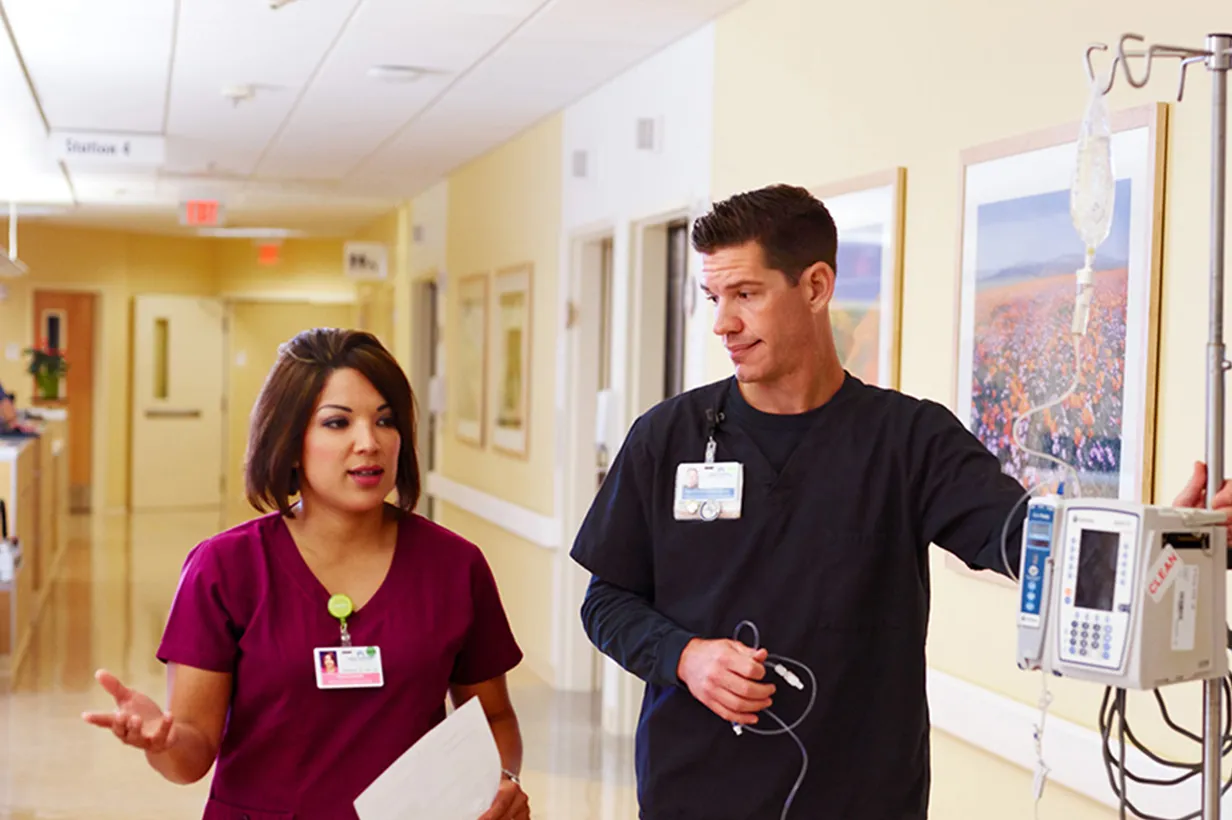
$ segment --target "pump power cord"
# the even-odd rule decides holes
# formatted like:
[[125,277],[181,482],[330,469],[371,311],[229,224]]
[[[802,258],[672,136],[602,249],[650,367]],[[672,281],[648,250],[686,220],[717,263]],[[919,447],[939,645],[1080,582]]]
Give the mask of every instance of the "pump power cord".
[[[1141,743],[1129,725],[1127,714],[1127,692],[1107,686],[1100,709],[1099,724],[1102,741],[1102,753],[1110,785],[1120,804],[1121,817],[1130,816],[1144,820],[1198,820],[1202,813],[1200,809],[1178,818],[1164,818],[1145,813],[1127,798],[1127,781],[1131,780],[1140,785],[1175,786],[1202,774],[1203,762],[1181,762],[1168,760],[1153,752]],[[1157,778],[1145,777],[1130,770],[1127,760],[1127,750],[1130,743],[1158,766],[1179,770],[1183,774],[1170,778]],[[1232,749],[1232,676],[1225,676],[1221,681],[1225,705],[1223,733],[1221,739],[1221,757],[1227,756]],[[1168,727],[1185,737],[1200,744],[1203,740],[1198,735],[1177,725],[1169,714],[1162,693],[1156,688],[1154,695],[1165,723]],[[1117,724],[1117,732],[1120,742],[1115,754],[1111,742],[1112,722],[1115,717]],[[1232,786],[1232,777],[1221,786],[1221,794],[1226,794]]]
[[[799,690],[805,689],[803,681],[783,664],[790,664],[804,671],[810,682],[808,704],[799,717],[789,724],[768,708],[760,713],[773,719],[782,728],[767,730],[732,722],[733,730],[738,737],[745,732],[764,736],[789,735],[795,742],[802,756],[802,763],[799,775],[784,804],[779,820],[786,820],[793,802],[804,781],[808,768],[809,758],[807,750],[795,730],[808,716],[814,708],[817,692],[817,682],[813,672],[805,663],[781,655],[767,654],[766,665],[790,685]],[[753,633],[753,642],[747,645],[755,651],[761,648],[759,629],[752,621],[744,620],[734,630],[733,639],[739,642],[742,629],[749,628]]]

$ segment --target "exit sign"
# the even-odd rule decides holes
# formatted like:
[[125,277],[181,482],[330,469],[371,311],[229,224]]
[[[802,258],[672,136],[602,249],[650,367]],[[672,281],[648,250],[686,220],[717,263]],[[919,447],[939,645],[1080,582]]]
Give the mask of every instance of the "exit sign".
[[195,200],[188,200],[181,205],[180,221],[182,225],[198,227],[215,227],[220,225],[221,221],[222,208],[218,200],[197,199]]

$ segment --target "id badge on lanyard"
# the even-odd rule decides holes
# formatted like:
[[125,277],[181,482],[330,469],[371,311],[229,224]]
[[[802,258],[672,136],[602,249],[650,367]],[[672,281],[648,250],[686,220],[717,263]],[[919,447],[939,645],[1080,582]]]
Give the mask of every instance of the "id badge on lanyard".
[[714,462],[717,447],[712,430],[706,448],[705,461],[701,463],[682,463],[677,466],[673,508],[675,520],[690,520],[713,521],[721,519],[737,519],[741,517],[743,481],[743,465],[739,462]]
[[384,685],[380,648],[376,646],[353,647],[346,620],[353,612],[353,605],[348,596],[339,594],[331,597],[328,604],[329,613],[340,621],[341,640],[339,646],[314,648],[313,657],[317,688],[324,689],[378,688]]

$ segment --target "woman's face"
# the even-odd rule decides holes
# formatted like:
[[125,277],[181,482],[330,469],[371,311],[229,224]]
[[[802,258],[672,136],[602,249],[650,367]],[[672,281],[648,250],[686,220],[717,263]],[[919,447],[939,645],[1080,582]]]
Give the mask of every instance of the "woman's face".
[[323,661],[323,666],[325,671],[332,672],[336,670],[336,665],[332,655],[325,655]]
[[335,370],[327,379],[305,432],[300,474],[300,493],[307,504],[323,504],[347,512],[363,512],[379,508],[395,488],[401,441],[392,411],[384,398],[365,377],[355,369]]

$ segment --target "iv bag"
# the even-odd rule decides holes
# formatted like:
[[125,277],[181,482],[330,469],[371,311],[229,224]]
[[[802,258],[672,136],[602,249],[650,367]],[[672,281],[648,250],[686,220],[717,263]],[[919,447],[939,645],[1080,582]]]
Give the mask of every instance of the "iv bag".
[[1070,207],[1071,220],[1089,255],[1106,239],[1110,231],[1115,195],[1115,180],[1111,154],[1111,132],[1105,99],[1097,83],[1092,82],[1090,96],[1078,136],[1076,163],[1071,186]]

